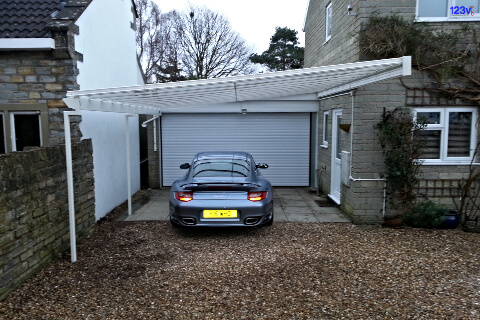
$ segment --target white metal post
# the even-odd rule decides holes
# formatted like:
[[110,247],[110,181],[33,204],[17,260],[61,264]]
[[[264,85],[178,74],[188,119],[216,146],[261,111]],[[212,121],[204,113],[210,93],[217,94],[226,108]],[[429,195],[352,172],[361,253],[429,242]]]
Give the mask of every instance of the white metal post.
[[73,162],[71,141],[71,137],[70,120],[69,116],[74,115],[80,115],[80,113],[72,111],[64,111],[64,124],[65,140],[66,156],[67,178],[68,196],[69,218],[70,247],[71,253],[71,262],[77,262],[76,239],[76,231],[75,214],[74,195],[73,172]]
[[125,130],[126,152],[126,163],[127,169],[126,167],[127,177],[127,190],[128,196],[127,194],[128,200],[128,215],[130,216],[132,213],[132,206],[131,189],[132,191],[131,182],[131,176],[130,145],[130,136],[129,121],[128,121],[130,117],[133,117],[133,115],[126,115],[125,118]]

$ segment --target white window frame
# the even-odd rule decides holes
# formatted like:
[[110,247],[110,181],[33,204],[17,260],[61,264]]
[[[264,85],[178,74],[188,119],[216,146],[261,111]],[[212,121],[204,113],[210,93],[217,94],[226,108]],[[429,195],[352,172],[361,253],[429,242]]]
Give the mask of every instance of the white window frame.
[[332,35],[332,27],[333,13],[333,9],[332,2],[330,2],[325,8],[325,43],[329,41],[331,39]]
[[[431,112],[440,113],[440,124],[428,124],[424,130],[434,130],[441,131],[440,140],[440,159],[420,159],[425,164],[470,164],[474,155],[477,142],[477,131],[476,126],[478,114],[477,108],[473,107],[439,107],[435,108],[414,108],[415,121],[417,116],[417,112]],[[448,124],[450,112],[472,112],[472,121],[470,135],[470,155],[467,157],[448,157],[448,143],[449,129]]]
[[15,126],[15,118],[14,120],[15,115],[36,115],[38,116],[39,126],[40,146],[43,146],[43,140],[41,115],[40,111],[16,111],[14,112],[10,112],[11,141],[12,151],[13,152],[17,151],[16,141]]
[[[448,0],[447,6],[446,10],[447,10],[445,17],[418,17],[419,9],[419,2],[423,0],[417,0],[416,5],[416,21],[421,22],[436,22],[449,21],[453,22],[464,21],[480,21],[480,13],[476,12],[474,16],[468,15],[470,16],[462,16],[452,15],[450,8],[456,6],[458,0]],[[480,11],[480,8],[475,9]]]
[[323,117],[322,136],[322,143],[321,147],[324,148],[328,148],[328,120],[330,113],[329,111],[325,111],[324,113],[323,111]]

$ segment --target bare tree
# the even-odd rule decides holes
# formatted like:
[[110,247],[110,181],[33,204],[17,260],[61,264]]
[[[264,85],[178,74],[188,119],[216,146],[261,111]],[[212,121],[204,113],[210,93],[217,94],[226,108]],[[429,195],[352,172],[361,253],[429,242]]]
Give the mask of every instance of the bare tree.
[[212,78],[252,73],[256,70],[254,66],[249,60],[251,50],[239,34],[232,30],[229,21],[223,16],[204,7],[191,7],[184,12],[173,11],[163,14],[155,3],[150,0],[136,0],[137,9],[139,16],[137,30],[137,38],[138,54],[148,82],[171,82],[191,79]]
[[137,48],[137,52],[145,74],[146,78],[150,79],[154,70],[163,59],[164,55],[164,51],[162,47],[161,34],[161,13],[157,5],[149,0],[135,0],[138,15],[136,36]]
[[220,14],[212,11],[205,7],[191,6],[188,12],[179,13],[176,16],[175,22],[183,53],[182,60],[187,73],[190,78],[213,78],[252,73],[255,69],[249,60],[252,51],[238,33],[232,30],[228,19]]

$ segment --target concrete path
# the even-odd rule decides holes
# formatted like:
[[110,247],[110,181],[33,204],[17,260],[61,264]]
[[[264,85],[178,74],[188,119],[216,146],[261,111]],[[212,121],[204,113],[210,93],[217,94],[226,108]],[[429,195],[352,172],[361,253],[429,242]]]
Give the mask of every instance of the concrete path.
[[[278,187],[274,189],[274,207],[275,221],[315,222],[332,223],[346,223],[350,222],[337,207],[319,207],[315,200],[325,201],[326,199],[318,196],[307,188],[286,188]],[[134,213],[130,216],[122,216],[119,220],[132,221],[161,220],[169,220],[169,206],[168,201],[170,189],[166,188],[163,189],[151,189],[149,200],[136,203],[133,208]]]

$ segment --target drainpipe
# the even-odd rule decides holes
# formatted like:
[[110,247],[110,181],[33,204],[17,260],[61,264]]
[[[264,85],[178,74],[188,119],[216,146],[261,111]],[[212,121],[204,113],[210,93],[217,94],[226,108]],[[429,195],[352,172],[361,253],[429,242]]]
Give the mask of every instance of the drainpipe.
[[158,122],[154,121],[158,119],[162,116],[161,111],[160,114],[158,116],[154,116],[154,117],[142,123],[142,127],[147,127],[147,124],[151,122],[153,122],[153,126],[154,134],[153,132],[154,140],[154,151],[156,151],[158,150],[157,143],[157,136],[156,132],[157,128],[156,123]]
[[[152,118],[142,123],[142,127],[147,127],[147,123],[148,124],[153,121],[153,127],[154,151],[156,152],[159,150],[157,141],[161,141],[161,136],[160,138],[161,130],[160,125],[161,127],[160,121],[159,123],[158,138],[157,135],[157,122],[156,120],[161,118],[163,112],[159,112],[159,115]],[[163,181],[162,180],[162,160],[160,152],[158,156],[159,162],[159,187],[162,188]]]

